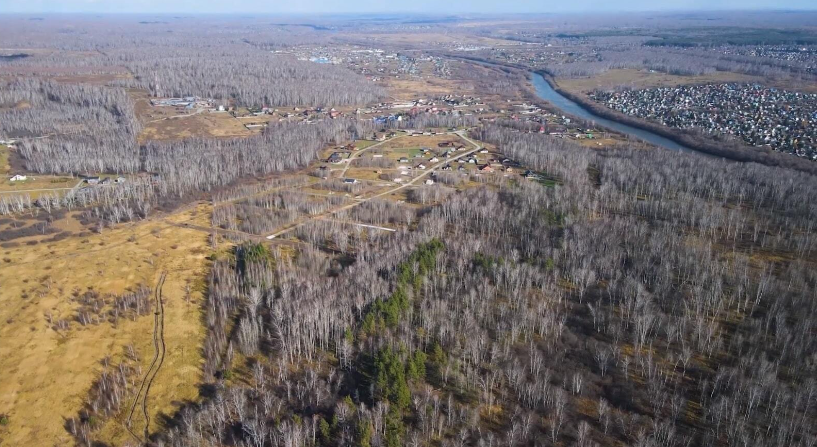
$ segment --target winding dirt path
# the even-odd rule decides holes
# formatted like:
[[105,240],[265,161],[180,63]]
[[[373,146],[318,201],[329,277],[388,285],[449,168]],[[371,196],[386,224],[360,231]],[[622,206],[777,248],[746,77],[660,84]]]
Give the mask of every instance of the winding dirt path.
[[162,296],[162,290],[167,276],[167,272],[162,272],[156,287],[154,294],[155,303],[153,336],[154,354],[151,364],[145,376],[142,381],[137,394],[129,411],[128,417],[125,425],[128,430],[135,438],[140,439],[132,430],[132,418],[140,399],[142,400],[142,411],[145,419],[144,438],[143,442],[149,438],[149,432],[150,418],[147,407],[150,388],[157,374],[163,363],[165,357],[166,347],[164,337],[164,308]]

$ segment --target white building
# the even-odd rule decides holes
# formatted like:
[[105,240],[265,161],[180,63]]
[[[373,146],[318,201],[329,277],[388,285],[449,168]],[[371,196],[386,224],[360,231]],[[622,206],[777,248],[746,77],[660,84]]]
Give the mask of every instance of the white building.
[[19,174],[17,174],[10,178],[11,183],[12,182],[19,181],[23,181],[27,180],[27,176]]

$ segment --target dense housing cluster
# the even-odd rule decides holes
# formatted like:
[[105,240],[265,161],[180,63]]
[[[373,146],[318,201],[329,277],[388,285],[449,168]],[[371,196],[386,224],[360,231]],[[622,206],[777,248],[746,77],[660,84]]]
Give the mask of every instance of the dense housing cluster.
[[776,150],[810,158],[817,158],[817,128],[814,124],[817,119],[817,94],[807,94],[763,87],[755,84],[734,84],[728,83],[655,88],[651,89],[612,91],[596,91],[589,96],[595,100],[623,113],[661,122],[665,125],[678,128],[695,128],[718,134],[728,134],[741,138],[748,144],[758,146],[767,145]]
[[817,46],[811,45],[770,45],[748,46],[738,46],[731,45],[713,48],[712,50],[727,56],[734,55],[750,58],[758,58],[781,61],[785,66],[798,67],[808,73],[817,73]]

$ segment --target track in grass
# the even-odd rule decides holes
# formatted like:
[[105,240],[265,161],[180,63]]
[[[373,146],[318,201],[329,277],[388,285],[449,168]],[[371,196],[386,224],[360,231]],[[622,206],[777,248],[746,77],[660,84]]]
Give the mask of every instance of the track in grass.
[[155,304],[153,337],[154,351],[153,359],[149,368],[142,381],[138,392],[130,409],[126,423],[126,427],[131,434],[138,439],[138,436],[133,432],[131,427],[133,415],[140,399],[142,400],[142,411],[145,419],[144,440],[148,440],[150,420],[147,407],[150,388],[157,374],[163,363],[166,349],[164,337],[164,310],[162,294],[162,289],[167,276],[167,272],[162,272],[154,293]]

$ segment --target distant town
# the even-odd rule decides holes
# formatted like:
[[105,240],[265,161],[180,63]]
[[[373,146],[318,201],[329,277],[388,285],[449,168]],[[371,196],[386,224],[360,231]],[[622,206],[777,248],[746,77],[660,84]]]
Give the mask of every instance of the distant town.
[[700,129],[710,133],[733,135],[754,146],[769,146],[775,150],[817,160],[817,94],[807,94],[764,87],[756,84],[740,84],[728,83],[654,88],[650,89],[610,91],[596,91],[591,94],[591,98],[625,114],[656,121],[668,126],[687,129]]

